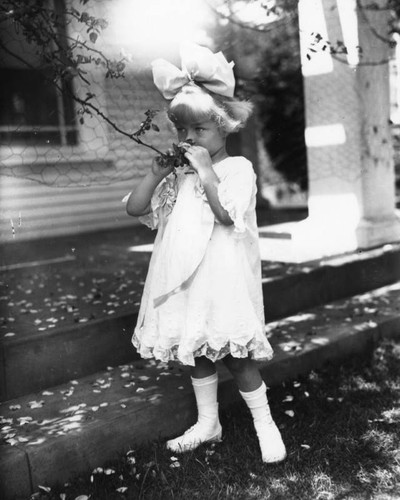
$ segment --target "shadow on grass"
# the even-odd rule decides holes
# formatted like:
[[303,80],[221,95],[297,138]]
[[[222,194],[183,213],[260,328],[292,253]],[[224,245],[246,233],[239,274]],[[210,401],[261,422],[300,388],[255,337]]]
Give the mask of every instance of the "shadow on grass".
[[248,410],[241,404],[232,407],[221,415],[224,432],[223,443],[202,446],[194,452],[175,456],[168,452],[161,441],[133,450],[119,460],[73,480],[68,486],[60,486],[47,493],[43,492],[35,497],[46,499],[75,499],[81,495],[95,499],[173,499],[286,500],[399,499],[400,484],[400,345],[387,341],[376,349],[369,359],[353,359],[339,366],[329,366],[304,378],[270,390],[269,396],[274,417],[281,430],[288,449],[288,459],[280,464],[266,465],[261,462],[259,448]]

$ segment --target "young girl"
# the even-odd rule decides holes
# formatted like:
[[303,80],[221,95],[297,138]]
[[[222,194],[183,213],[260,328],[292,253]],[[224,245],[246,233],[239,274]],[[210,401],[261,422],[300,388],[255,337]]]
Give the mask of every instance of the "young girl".
[[203,47],[188,43],[181,49],[182,71],[166,61],[158,60],[153,63],[153,75],[155,84],[165,98],[171,100],[167,114],[175,127],[189,165],[175,170],[162,166],[156,157],[151,168],[127,200],[128,215],[137,216],[150,227],[158,230],[132,342],[142,357],[176,361],[192,366],[192,382],[198,409],[198,422],[182,435],[167,442],[167,447],[175,453],[192,450],[204,442],[220,440],[222,431],[218,414],[217,392],[218,380],[215,362],[222,359],[235,378],[240,392],[252,414],[264,463],[278,462],[286,458],[286,450],[279,431],[271,417],[264,383],[254,360],[272,358],[272,349],[265,335],[261,280],[261,270],[255,209],[256,195],[256,181],[251,163],[243,157],[229,157],[225,145],[227,135],[243,126],[251,111],[251,105],[233,98],[234,87],[233,64],[227,62],[222,53],[215,54]]

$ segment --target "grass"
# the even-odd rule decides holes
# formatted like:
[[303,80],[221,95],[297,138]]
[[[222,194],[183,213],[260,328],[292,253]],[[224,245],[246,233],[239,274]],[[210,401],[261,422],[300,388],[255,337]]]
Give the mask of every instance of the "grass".
[[223,443],[203,446],[196,451],[175,457],[165,450],[162,442],[156,442],[136,449],[115,462],[106,464],[97,470],[73,479],[66,485],[58,485],[46,493],[43,489],[33,497],[39,499],[92,499],[211,500],[289,500],[400,499],[400,345],[388,340],[376,348],[370,358],[348,360],[340,366],[329,366],[304,378],[270,390],[269,396],[274,417],[283,434],[288,450],[288,459],[281,464],[269,465],[262,464],[256,438],[248,411],[243,404],[232,407],[221,415],[224,432]]

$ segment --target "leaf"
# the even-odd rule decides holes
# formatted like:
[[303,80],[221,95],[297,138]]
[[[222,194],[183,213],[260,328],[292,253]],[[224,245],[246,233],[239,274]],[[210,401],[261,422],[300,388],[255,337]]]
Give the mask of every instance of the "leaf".
[[85,23],[86,22],[89,20],[89,14],[87,12],[83,12],[81,15],[80,21]]
[[93,32],[91,32],[89,36],[91,42],[94,43],[96,42],[98,37],[97,33]]
[[26,416],[27,417],[22,417],[18,418],[19,424],[21,426],[26,425],[24,424],[29,424],[33,419],[32,417]]
[[116,66],[116,68],[117,72],[122,73],[122,72],[125,68],[125,64],[122,62],[118,62]]
[[51,488],[46,486],[38,485],[38,488],[41,489],[47,493],[50,493],[51,492]]
[[30,401],[28,404],[28,406],[32,409],[42,408],[44,404],[44,401],[42,400],[38,401]]
[[160,131],[159,127],[155,124],[153,123],[151,126],[154,131],[158,132]]

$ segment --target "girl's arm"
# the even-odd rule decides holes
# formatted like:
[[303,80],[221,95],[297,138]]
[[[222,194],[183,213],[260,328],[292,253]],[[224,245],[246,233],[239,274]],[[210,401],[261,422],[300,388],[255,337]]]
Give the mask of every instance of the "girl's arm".
[[223,207],[220,202],[218,194],[218,186],[221,182],[212,167],[212,161],[208,152],[205,148],[197,146],[192,146],[185,154],[193,169],[198,173],[200,180],[205,192],[210,206],[215,216],[221,224],[229,226],[233,224],[233,222],[227,211]]
[[218,191],[218,186],[220,183],[220,181],[212,168],[208,169],[202,169],[198,171],[200,179],[208,200],[210,206],[215,216],[221,224],[229,226],[233,224],[233,222],[227,211],[223,208],[219,200]]
[[130,195],[127,201],[126,208],[127,213],[132,216],[141,216],[151,212],[151,198],[157,185],[173,170],[173,167],[170,168],[160,167],[156,158],[153,162],[151,170],[145,175]]

